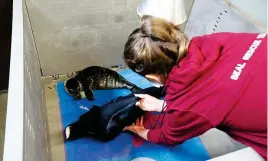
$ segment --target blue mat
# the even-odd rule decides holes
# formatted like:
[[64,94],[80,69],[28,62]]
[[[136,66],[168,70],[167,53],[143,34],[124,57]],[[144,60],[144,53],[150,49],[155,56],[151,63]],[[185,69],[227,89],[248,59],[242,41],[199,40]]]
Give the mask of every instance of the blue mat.
[[[138,160],[143,158],[147,158],[158,161],[203,161],[210,158],[202,143],[198,137],[189,140],[180,145],[172,148],[161,145],[152,144],[145,141],[134,144],[136,137],[136,142],[141,139],[129,133],[124,132],[115,139],[107,143],[102,143],[89,138],[85,138],[65,143],[66,157],[66,161],[125,161]],[[89,101],[84,98],[78,101],[73,100],[65,91],[63,82],[58,82],[57,87],[63,128],[69,124],[77,120],[79,116],[86,112],[91,108],[93,104],[98,105],[102,105],[107,102],[120,96],[128,95],[130,91],[122,89],[108,90],[103,90],[95,91],[94,93],[96,100],[92,101]],[[124,70],[119,73],[133,83],[142,88],[150,87],[152,85],[147,80],[135,73],[129,70]]]

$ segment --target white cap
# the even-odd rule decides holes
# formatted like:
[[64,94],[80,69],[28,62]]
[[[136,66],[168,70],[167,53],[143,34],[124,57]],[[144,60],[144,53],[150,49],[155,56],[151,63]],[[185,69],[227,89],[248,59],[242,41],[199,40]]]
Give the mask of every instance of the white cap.
[[137,12],[140,18],[141,17],[144,15],[150,15],[150,16],[162,18],[168,21],[173,23],[173,24],[177,25],[181,24],[185,22],[187,18],[185,7],[185,0],[143,0],[143,2],[137,8]]

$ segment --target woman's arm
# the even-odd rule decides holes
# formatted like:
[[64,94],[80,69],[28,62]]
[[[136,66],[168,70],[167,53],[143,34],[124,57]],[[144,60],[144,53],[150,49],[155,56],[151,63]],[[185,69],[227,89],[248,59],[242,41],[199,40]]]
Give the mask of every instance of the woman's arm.
[[138,135],[144,139],[147,140],[147,135],[149,131],[149,129],[145,129],[143,125],[143,117],[139,118],[141,119],[137,119],[135,125],[131,125],[127,127],[124,128],[123,131],[130,131],[137,134]]
[[185,141],[196,136],[198,136],[202,134],[208,130],[214,127],[207,119],[200,115],[192,112],[190,111],[173,111],[172,113],[166,114],[165,118],[164,119],[164,123],[162,127],[158,129],[153,129],[148,131],[147,134],[146,139],[150,142],[158,144],[166,144],[171,145],[183,143]]
[[165,144],[170,145],[179,144],[191,138],[202,134],[213,127],[213,125],[206,119],[200,115],[192,112],[186,111],[174,111],[174,112],[167,114],[166,115],[164,119],[164,123],[162,127],[158,129],[145,129],[143,125],[143,118],[137,121],[135,125],[128,126],[123,130],[133,131],[131,132],[135,133],[144,139],[156,144]]
[[135,96],[140,98],[140,100],[136,103],[137,107],[138,105],[142,110],[147,111],[160,112],[165,111],[166,107],[166,102],[163,100],[158,99],[152,96],[145,94],[135,94]]

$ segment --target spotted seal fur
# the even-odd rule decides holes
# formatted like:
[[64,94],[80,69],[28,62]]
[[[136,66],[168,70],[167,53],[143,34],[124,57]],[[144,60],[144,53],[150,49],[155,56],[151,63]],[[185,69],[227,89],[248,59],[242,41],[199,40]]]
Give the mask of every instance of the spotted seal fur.
[[110,69],[99,66],[90,66],[78,72],[77,75],[72,78],[68,79],[65,83],[65,88],[66,92],[70,94],[76,100],[82,99],[81,98],[81,92],[84,91],[85,95],[88,100],[93,100],[95,99],[93,93],[94,90],[115,89],[122,89],[124,88],[132,91],[133,92],[137,91],[141,89],[134,84],[128,81],[115,71],[114,71]]

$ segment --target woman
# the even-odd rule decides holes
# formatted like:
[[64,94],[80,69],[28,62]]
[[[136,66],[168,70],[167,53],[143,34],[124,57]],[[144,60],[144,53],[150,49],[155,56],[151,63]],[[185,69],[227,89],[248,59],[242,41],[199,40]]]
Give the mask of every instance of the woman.
[[124,49],[124,59],[128,67],[134,71],[144,76],[149,80],[159,84],[163,84],[166,89],[166,93],[165,102],[148,95],[136,95],[142,99],[136,104],[141,108],[147,111],[161,111],[164,103],[166,107],[166,113],[162,127],[157,129],[145,129],[142,125],[142,120],[135,125],[123,129],[133,132],[152,143],[173,145],[181,143],[191,138],[202,134],[208,130],[215,127],[227,133],[234,139],[255,149],[262,157],[267,158],[266,152],[267,148],[267,123],[266,119],[267,115],[266,111],[267,103],[266,87],[267,77],[266,59],[267,49],[266,51],[267,38],[266,34],[240,33],[218,33],[195,37],[189,42],[185,35],[174,25],[161,19],[147,16],[142,18],[141,27],[134,30],[129,37]]

